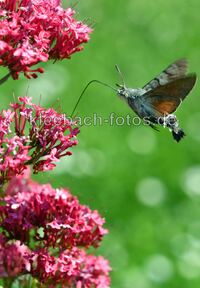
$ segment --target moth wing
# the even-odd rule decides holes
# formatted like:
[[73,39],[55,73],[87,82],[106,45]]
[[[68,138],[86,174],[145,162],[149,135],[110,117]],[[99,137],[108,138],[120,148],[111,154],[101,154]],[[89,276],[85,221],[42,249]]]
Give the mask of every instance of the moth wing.
[[187,60],[185,59],[179,59],[170,65],[157,76],[152,80],[146,84],[143,88],[144,89],[147,91],[153,90],[159,86],[161,86],[171,82],[177,79],[181,78],[185,76],[187,72]]
[[189,74],[186,76],[173,81],[164,85],[159,86],[154,89],[149,91],[142,96],[141,97],[144,102],[146,106],[149,106],[155,109],[158,113],[163,115],[170,114],[174,112],[189,93],[193,87],[196,81],[196,74],[192,73],[194,74]]

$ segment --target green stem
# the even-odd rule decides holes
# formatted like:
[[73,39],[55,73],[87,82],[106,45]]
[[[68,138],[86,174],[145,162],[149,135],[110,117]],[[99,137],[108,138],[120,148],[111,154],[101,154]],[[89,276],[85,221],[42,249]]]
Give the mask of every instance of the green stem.
[[0,85],[1,85],[8,80],[8,79],[11,75],[11,72],[10,72],[2,78],[0,80]]

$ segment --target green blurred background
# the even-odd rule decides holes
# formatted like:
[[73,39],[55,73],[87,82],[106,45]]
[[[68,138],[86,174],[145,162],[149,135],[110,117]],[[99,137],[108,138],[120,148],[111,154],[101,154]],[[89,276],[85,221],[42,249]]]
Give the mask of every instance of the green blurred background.
[[[55,187],[68,187],[82,202],[99,211],[106,219],[106,226],[110,232],[104,239],[101,246],[97,252],[110,260],[112,268],[112,287],[117,288],[187,287],[200,288],[200,130],[200,106],[199,83],[178,110],[177,115],[187,135],[178,145],[166,129],[162,129],[159,133],[144,126],[111,126],[107,124],[100,126],[82,127],[79,137],[79,145],[73,149],[73,156],[59,163],[58,168],[50,173],[45,173],[33,177],[43,183],[49,182]],[[22,77],[19,81],[9,80],[1,89],[1,99],[3,108],[11,101],[13,92],[16,96],[28,94],[37,102],[40,95],[44,106],[58,108],[64,113],[71,113],[77,99],[87,82],[95,78],[113,85],[120,80],[113,66],[118,63],[124,75],[127,86],[140,87],[150,80],[169,64],[180,57],[188,58],[190,71],[200,74],[200,31],[199,0],[158,0],[154,1],[144,0],[98,0],[82,0],[76,7],[78,20],[91,17],[96,26],[90,40],[83,52],[73,55],[71,61],[44,64],[46,72],[36,80],[28,81]],[[80,116],[92,116],[94,112],[106,118],[113,112],[120,116],[132,115],[130,108],[120,101],[113,91],[97,84],[88,89],[78,109]],[[64,1],[65,8],[69,5],[69,1]],[[4,69],[1,74],[6,74]]]

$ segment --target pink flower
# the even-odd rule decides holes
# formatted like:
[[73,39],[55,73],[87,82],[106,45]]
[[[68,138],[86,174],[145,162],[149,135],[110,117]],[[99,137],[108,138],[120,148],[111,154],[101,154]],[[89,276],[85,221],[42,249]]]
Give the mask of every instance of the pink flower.
[[26,168],[26,161],[30,160],[31,158],[32,157],[28,156],[28,152],[29,146],[26,146],[27,142],[25,138],[23,137],[15,136],[11,138],[4,138],[0,140],[1,147],[0,154],[0,183],[2,186],[5,181],[6,180],[11,178],[15,175],[17,174],[21,174]]
[[100,243],[107,230],[103,228],[104,220],[97,211],[91,211],[87,206],[81,205],[76,197],[72,196],[68,190],[64,189],[53,189],[50,184],[42,185],[30,180],[27,172],[25,178],[21,176],[13,177],[5,191],[7,195],[0,200],[5,204],[0,207],[0,223],[1,227],[0,242],[0,277],[5,278],[28,274],[47,287],[56,287],[57,284],[70,288],[75,287],[85,288],[89,287],[104,288],[109,288],[110,284],[109,272],[111,271],[108,261],[101,256],[88,255],[85,250],[91,246],[97,247]]
[[58,162],[61,157],[68,156],[72,154],[69,149],[77,144],[76,135],[80,132],[75,122],[68,120],[65,116],[58,113],[53,109],[46,109],[31,103],[31,98],[25,97],[19,97],[20,102],[10,104],[10,109],[4,110],[0,113],[0,182],[2,184],[16,175],[22,174],[29,164],[33,165],[34,174],[40,171],[46,171],[54,169],[56,166],[54,162]]
[[[8,196],[7,196],[2,200],[6,202],[6,205],[0,207],[0,224],[9,234],[11,239],[17,239],[27,244],[30,239],[30,231],[36,230],[35,241],[39,243],[43,242],[45,247],[59,247],[63,249],[76,246],[82,246],[87,247],[92,246],[97,247],[105,234],[107,233],[107,230],[103,228],[104,219],[102,219],[97,211],[91,211],[87,206],[81,205],[76,197],[72,196],[68,190],[64,189],[53,189],[49,184],[45,185],[41,185],[29,179],[18,177],[18,183],[14,178],[10,182],[7,189]],[[39,228],[43,231],[42,235],[38,234],[37,231]],[[16,190],[16,183],[21,188]]]
[[5,236],[4,238],[2,234],[0,234],[0,277],[3,278],[11,277],[15,277],[28,272],[28,270],[29,272],[31,267],[30,262],[27,258],[29,251],[28,247],[20,243],[19,241],[7,242]]
[[110,268],[108,261],[103,258],[102,256],[96,257],[92,255],[87,255],[85,251],[77,248],[72,248],[71,250],[67,250],[63,252],[56,258],[48,254],[45,250],[41,250],[35,253],[32,253],[32,265],[31,274],[42,282],[50,287],[51,283],[56,284],[61,284],[66,285],[63,287],[84,287],[109,288],[110,284],[110,280],[109,276]]
[[59,284],[65,285],[64,287],[86,287],[109,288],[110,284],[110,280],[109,273],[111,269],[107,260],[100,256],[87,255],[85,251],[76,247],[63,251],[56,257],[51,255],[45,248],[41,248],[32,250],[25,245],[17,241],[8,242],[7,239],[0,234],[0,275],[1,279],[9,278],[13,278],[23,275],[29,274],[47,287],[55,287]]
[[23,72],[26,78],[37,77],[37,73],[42,73],[45,71],[41,68],[31,69],[30,67],[41,62],[45,62],[52,59],[57,60],[68,58],[74,53],[83,49],[82,44],[89,41],[89,35],[92,31],[89,27],[81,22],[75,20],[72,16],[76,13],[71,8],[65,9],[60,6],[61,1],[57,0],[45,1],[47,0],[14,0],[10,1],[2,0],[0,2],[0,65],[8,67],[14,79],[18,78],[20,72]]
[[31,250],[25,245],[17,241],[13,241],[10,244],[0,233],[0,275],[1,279],[19,277],[17,276],[29,274],[47,287],[55,287],[59,284],[65,285],[64,287],[86,287],[109,288],[110,282],[109,273],[111,269],[107,260],[100,256],[87,255],[85,251],[76,247],[61,252],[57,257],[53,256],[44,248],[42,248]]

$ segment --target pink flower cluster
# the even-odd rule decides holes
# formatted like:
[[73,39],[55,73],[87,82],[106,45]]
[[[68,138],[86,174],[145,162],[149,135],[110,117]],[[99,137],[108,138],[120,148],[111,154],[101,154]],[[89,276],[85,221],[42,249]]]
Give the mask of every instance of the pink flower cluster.
[[48,1],[44,0],[0,0],[0,65],[8,67],[14,79],[18,78],[20,72],[24,72],[24,75],[28,78],[36,78],[37,76],[36,72],[43,73],[43,68],[31,69],[30,67],[40,62],[45,62],[51,59],[56,60],[68,58],[74,53],[83,49],[82,45],[80,44],[88,42],[90,33],[92,32],[91,28],[81,22],[75,20],[72,16],[76,13],[71,8],[65,9],[60,6],[60,0],[52,0]]
[[[11,288],[16,282],[19,287],[30,287],[109,288],[110,284],[109,273],[111,269],[107,260],[100,256],[91,255],[86,252],[90,247],[97,248],[107,231],[104,227],[104,220],[97,211],[80,204],[77,198],[66,189],[54,189],[50,184],[42,185],[30,179],[30,164],[34,173],[54,169],[61,157],[72,155],[70,148],[77,145],[77,135],[79,131],[77,123],[58,113],[53,108],[47,109],[32,103],[31,98],[20,96],[17,103],[11,103],[9,109],[0,111],[0,190],[1,194],[0,203],[0,272],[1,284]],[[44,73],[42,68],[32,68],[33,65],[50,60],[60,60],[69,57],[74,53],[83,49],[82,44],[88,42],[91,29],[83,23],[76,21],[73,17],[75,13],[71,8],[66,9],[62,8],[60,0],[0,0],[0,66],[8,67],[9,73],[0,80],[0,86],[11,76],[17,80],[21,72],[28,78],[36,78],[38,73]]]
[[[65,285],[62,287],[71,287],[84,288],[88,287],[101,288],[108,288],[110,285],[109,273],[110,269],[107,259],[106,261],[102,256],[97,257],[92,255],[87,255],[85,251],[81,249],[77,248],[72,248],[74,249],[64,251],[59,257],[49,256],[49,254],[42,251],[37,252],[30,255],[30,262],[32,262],[31,269],[31,274],[49,287],[55,287],[56,284],[60,284]],[[50,286],[52,282],[54,285]]]
[[31,99],[26,97],[19,97],[19,102],[10,104],[10,109],[4,110],[0,113],[0,178],[1,185],[15,175],[21,174],[27,167],[27,165],[32,164],[34,172],[51,170],[56,166],[55,162],[58,162],[61,157],[73,154],[68,149],[77,144],[76,136],[80,132],[75,122],[72,122],[63,115],[58,113],[53,109],[45,109],[40,106],[32,104]]
[[28,260],[27,262],[26,256],[28,255],[29,251],[28,247],[20,243],[20,241],[14,241],[9,243],[6,238],[1,233],[0,235],[0,276],[1,278],[14,277],[21,275],[19,274],[27,273],[28,270],[30,270],[30,264]]
[[18,181],[18,185],[16,185],[16,178],[10,181],[6,193],[12,194],[7,196],[3,199],[6,201],[6,206],[0,207],[1,225],[4,228],[9,232],[11,238],[17,239],[25,243],[29,242],[31,230],[41,228],[45,238],[39,234],[35,234],[35,243],[42,241],[44,241],[45,247],[49,246],[67,248],[74,246],[83,246],[87,247],[92,245],[97,247],[103,236],[108,231],[103,228],[104,220],[99,215],[97,211],[92,211],[87,207],[79,204],[78,199],[70,194],[68,190],[64,189],[53,189],[50,184],[41,185],[29,179],[19,178]]
[[[0,207],[0,222],[4,236],[0,234],[0,277],[9,277],[29,273],[41,283],[45,284],[49,287],[56,287],[56,284],[62,284],[66,287],[87,287],[108,288],[110,283],[109,274],[110,268],[107,260],[100,256],[87,255],[83,248],[88,248],[92,245],[96,247],[98,246],[102,238],[108,231],[103,228],[104,220],[100,216],[97,211],[92,211],[87,207],[80,204],[76,197],[72,196],[68,190],[62,189],[58,190],[54,189],[49,185],[42,185],[20,176],[12,179],[9,183],[5,197],[1,199],[6,204]],[[34,249],[30,249],[30,244],[34,242]]]

